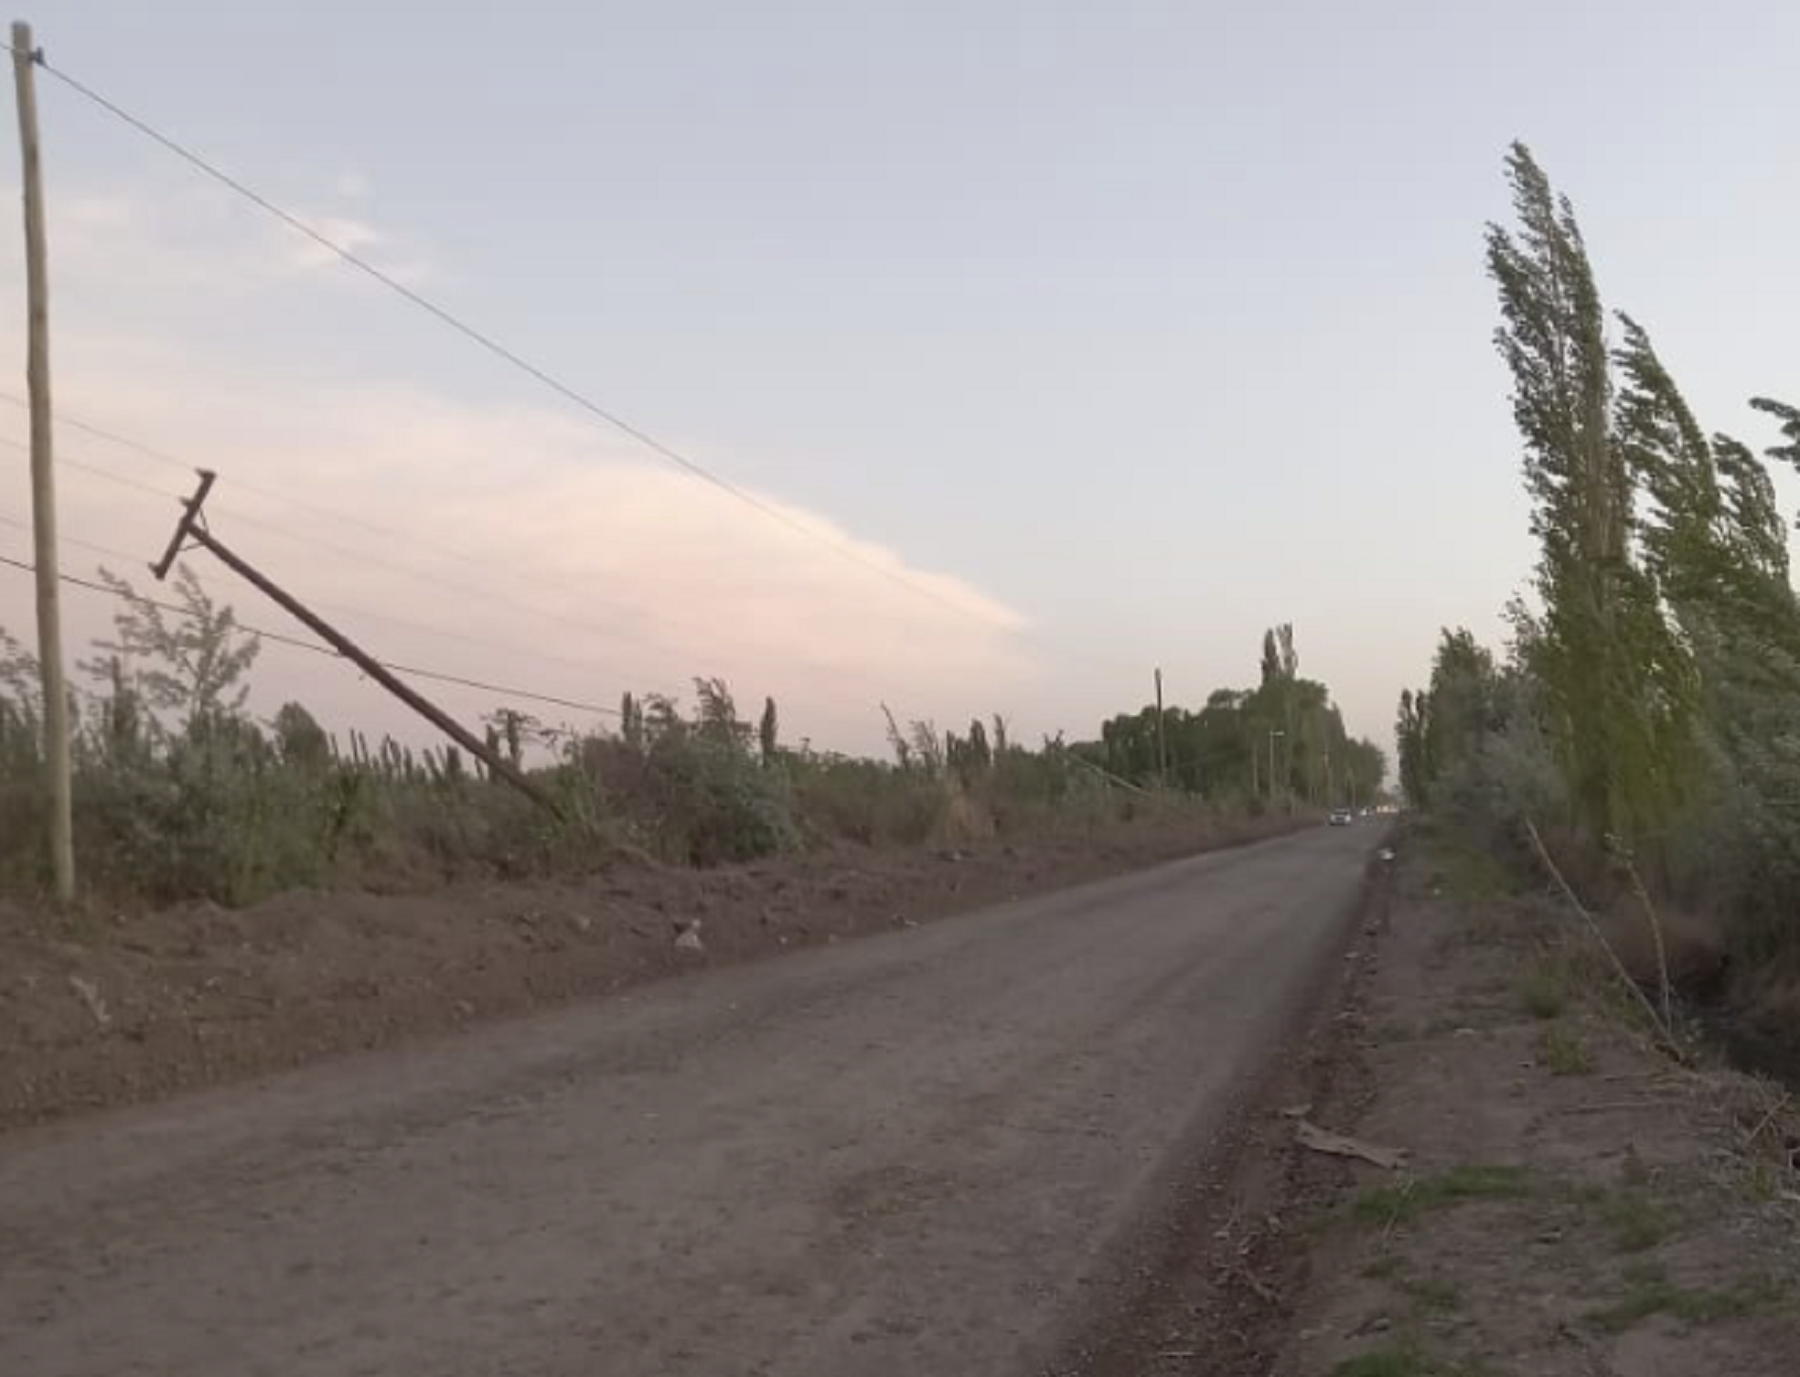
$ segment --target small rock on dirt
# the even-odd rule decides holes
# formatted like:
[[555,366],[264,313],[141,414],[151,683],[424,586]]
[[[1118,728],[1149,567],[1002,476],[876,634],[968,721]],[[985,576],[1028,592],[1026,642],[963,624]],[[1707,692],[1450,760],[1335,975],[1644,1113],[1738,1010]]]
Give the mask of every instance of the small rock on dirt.
[[706,949],[700,936],[700,923],[698,918],[679,925],[674,942],[675,950],[703,955]]

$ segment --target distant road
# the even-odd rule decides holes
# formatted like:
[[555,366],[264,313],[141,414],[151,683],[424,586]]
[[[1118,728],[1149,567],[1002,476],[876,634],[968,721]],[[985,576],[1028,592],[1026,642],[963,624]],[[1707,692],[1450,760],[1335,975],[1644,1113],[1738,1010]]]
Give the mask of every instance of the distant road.
[[1377,832],[1367,824],[1305,833],[877,938],[687,978],[412,1049],[354,1058],[239,1087],[0,1139],[0,1372],[32,1377],[168,1374],[183,1377],[493,1377],[497,1374],[891,1377],[1037,1373],[1072,1320],[1106,1302],[1098,1283],[1108,1249],[1156,1207],[1159,1178],[1226,1122],[1231,1092],[1282,1037],[1311,974],[1333,953]]

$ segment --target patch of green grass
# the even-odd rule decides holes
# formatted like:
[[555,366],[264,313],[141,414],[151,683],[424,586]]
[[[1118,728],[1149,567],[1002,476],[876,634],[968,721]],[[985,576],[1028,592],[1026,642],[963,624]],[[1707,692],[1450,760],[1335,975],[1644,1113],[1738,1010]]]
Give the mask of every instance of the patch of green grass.
[[1579,1037],[1565,1028],[1552,1025],[1540,1030],[1534,1043],[1536,1060],[1553,1074],[1558,1076],[1590,1074],[1594,1069],[1591,1054]]
[[1566,1010],[1568,1002],[1567,985],[1560,973],[1553,970],[1546,964],[1540,964],[1519,980],[1516,992],[1520,1007],[1533,1019],[1548,1020],[1561,1016]]
[[1763,1203],[1775,1200],[1785,1184],[1784,1173],[1778,1173],[1771,1163],[1760,1160],[1752,1163],[1743,1180],[1743,1185],[1752,1200]]
[[1643,1252],[1663,1242],[1674,1229],[1668,1212],[1662,1204],[1642,1191],[1626,1188],[1609,1194],[1603,1198],[1600,1208],[1601,1217],[1612,1236],[1615,1247],[1622,1252]]
[[1435,1277],[1408,1279],[1399,1283],[1400,1289],[1423,1309],[1439,1313],[1451,1313],[1461,1308],[1463,1296],[1460,1286],[1449,1278]]
[[1502,897],[1514,887],[1514,880],[1506,868],[1491,852],[1444,838],[1430,847],[1432,887],[1447,897],[1468,903],[1477,903]]
[[1629,1288],[1625,1297],[1616,1304],[1590,1312],[1587,1320],[1609,1333],[1620,1333],[1655,1315],[1665,1315],[1696,1325],[1715,1323],[1748,1315],[1777,1297],[1778,1289],[1767,1279],[1743,1279],[1724,1289],[1682,1287],[1670,1281],[1661,1265],[1649,1260],[1626,1268],[1623,1275]]
[[1355,1217],[1366,1223],[1403,1223],[1431,1210],[1471,1200],[1519,1198],[1529,1193],[1529,1182],[1524,1168],[1516,1166],[1476,1164],[1457,1167],[1434,1176],[1413,1179],[1399,1184],[1368,1188],[1359,1193],[1353,1205]]
[[1386,1345],[1338,1362],[1332,1369],[1332,1377],[1436,1377],[1438,1369],[1431,1365],[1416,1345],[1409,1341]]
[[1339,1362],[1331,1369],[1331,1377],[1486,1377],[1488,1369],[1480,1363],[1469,1364],[1436,1360],[1426,1354],[1416,1341],[1409,1338],[1390,1343]]

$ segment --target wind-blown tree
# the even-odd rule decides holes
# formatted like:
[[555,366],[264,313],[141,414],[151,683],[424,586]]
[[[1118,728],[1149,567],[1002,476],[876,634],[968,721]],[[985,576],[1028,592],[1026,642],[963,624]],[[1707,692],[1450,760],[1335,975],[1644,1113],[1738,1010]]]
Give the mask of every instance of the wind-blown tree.
[[1432,772],[1429,759],[1429,691],[1405,689],[1401,692],[1395,726],[1399,781],[1401,789],[1408,803],[1417,808],[1425,808],[1431,801]]
[[1498,729],[1495,666],[1491,653],[1477,643],[1468,629],[1444,630],[1434,662],[1429,691],[1430,714],[1425,726],[1425,754],[1440,779],[1452,763],[1470,760],[1481,753],[1489,736]]
[[1535,581],[1544,608],[1534,668],[1544,682],[1553,741],[1570,781],[1577,828],[1595,842],[1654,833],[1668,820],[1680,791],[1685,722],[1691,709],[1693,670],[1684,649],[1662,617],[1653,580],[1633,559],[1634,485],[1632,468],[1614,430],[1612,364],[1600,298],[1571,204],[1557,194],[1524,145],[1514,144],[1506,164],[1519,228],[1488,227],[1488,271],[1498,287],[1503,319],[1496,343],[1513,376],[1513,411],[1525,445],[1525,477],[1533,505],[1531,527],[1543,546]]
[[1516,636],[1508,662],[1502,664],[1466,630],[1444,630],[1434,657],[1429,690],[1402,692],[1396,727],[1403,787],[1414,806],[1432,810],[1499,843],[1523,820],[1566,813],[1566,788],[1545,731],[1544,692],[1540,679],[1530,669],[1537,630],[1520,609],[1514,609]]
[[767,696],[758,727],[759,752],[764,766],[773,766],[779,758],[779,718],[777,704],[772,696]]
[[91,678],[128,694],[156,715],[173,717],[176,727],[190,731],[215,718],[240,714],[249,692],[248,674],[261,649],[261,639],[241,629],[230,606],[216,605],[187,565],[180,565],[173,585],[181,610],[173,613],[139,595],[128,581],[102,567],[100,577],[122,602],[114,618],[116,640],[95,642],[102,655],[80,665]]
[[1785,526],[1768,471],[1743,444],[1727,436],[1706,436],[1655,352],[1645,331],[1631,318],[1621,315],[1626,340],[1617,357],[1625,379],[1618,406],[1620,444],[1628,466],[1648,501],[1637,527],[1643,562],[1680,629],[1690,632],[1695,619],[1729,622],[1731,630],[1791,640],[1800,632],[1800,615],[1790,583]]
[[[1800,605],[1791,586],[1786,527],[1768,470],[1747,446],[1729,436],[1705,434],[1640,326],[1622,316],[1626,340],[1617,358],[1625,380],[1619,407],[1621,441],[1646,499],[1639,541],[1645,566],[1652,574],[1695,668],[1697,794],[1684,867],[1690,884],[1768,896],[1780,894],[1783,906],[1800,887]],[[1764,400],[1758,408],[1792,422],[1791,409]],[[1747,888],[1740,877],[1755,874],[1760,882]]]
[[1764,397],[1753,397],[1749,404],[1754,408],[1774,416],[1779,422],[1786,444],[1771,448],[1766,452],[1772,457],[1800,469],[1800,408]]

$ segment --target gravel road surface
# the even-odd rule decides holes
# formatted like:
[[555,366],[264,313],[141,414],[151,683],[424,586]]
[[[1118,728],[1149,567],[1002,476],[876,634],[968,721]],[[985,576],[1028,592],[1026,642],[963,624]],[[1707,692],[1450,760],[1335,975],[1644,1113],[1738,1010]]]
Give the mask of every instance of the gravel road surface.
[[1107,1304],[1110,1262],[1158,1209],[1162,1187],[1227,1124],[1236,1092],[1274,1050],[1352,912],[1373,832],[1359,827],[1312,831],[877,938],[693,977],[420,1046],[326,1064],[268,1080],[0,1138],[0,1373],[282,1377],[536,1374],[821,1377],[1040,1373],[1079,1324]]

